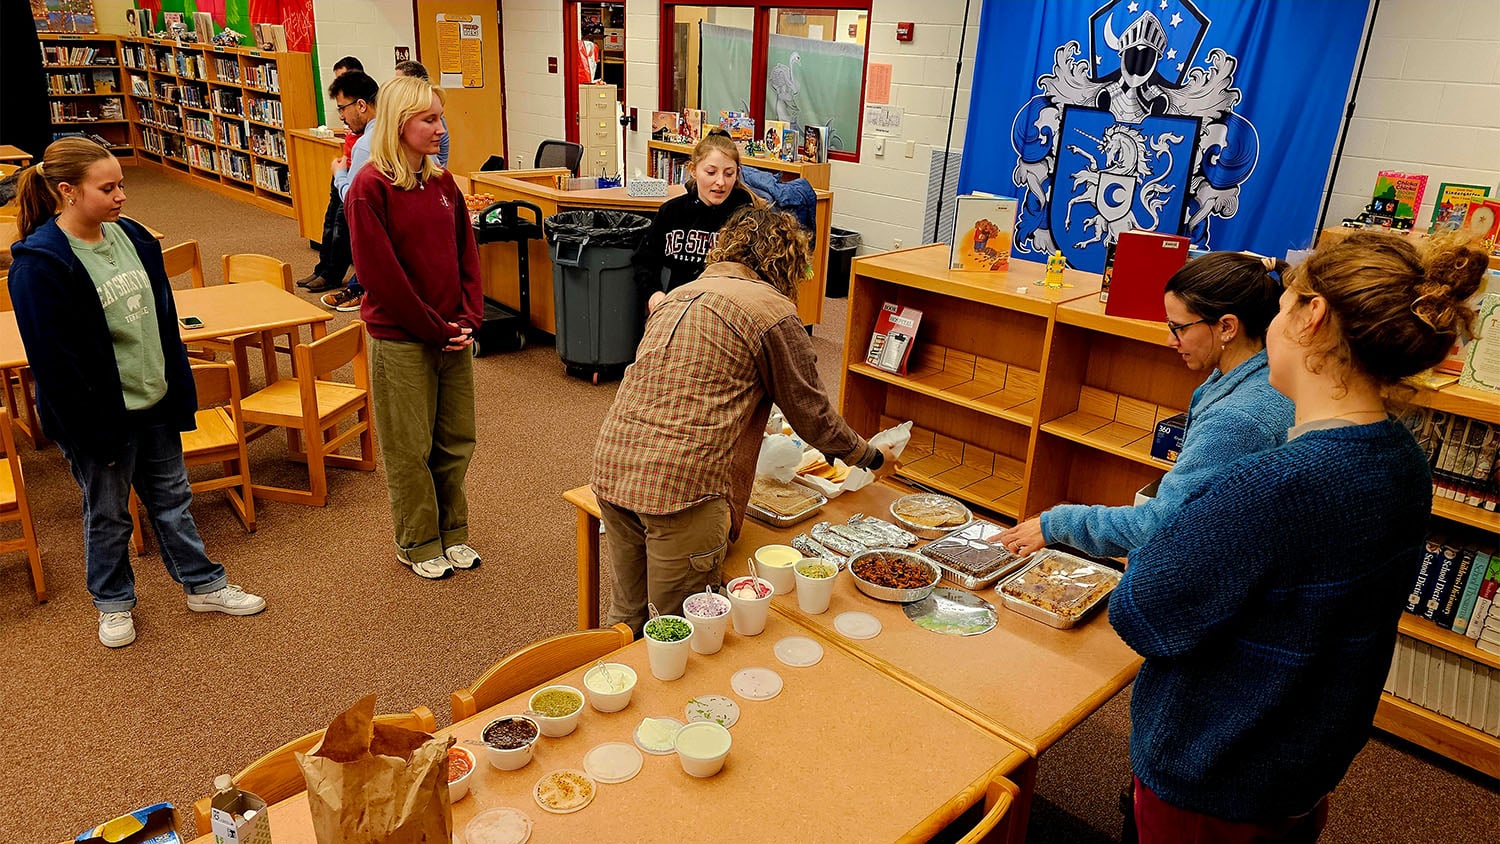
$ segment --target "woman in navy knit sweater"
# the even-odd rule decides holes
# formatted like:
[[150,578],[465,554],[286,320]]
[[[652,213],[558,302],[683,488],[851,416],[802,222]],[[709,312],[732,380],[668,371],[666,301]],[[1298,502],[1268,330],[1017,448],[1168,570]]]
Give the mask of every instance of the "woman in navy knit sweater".
[[1178,514],[1134,554],[1110,603],[1109,619],[1124,640],[1146,658],[1133,688],[1130,754],[1136,781],[1134,812],[1141,842],[1314,841],[1327,817],[1327,799],[1366,740],[1393,651],[1397,623],[1418,564],[1432,500],[1429,465],[1409,432],[1387,413],[1386,392],[1400,380],[1440,362],[1474,316],[1464,301],[1476,291],[1487,262],[1483,251],[1450,243],[1430,245],[1424,254],[1401,236],[1360,232],[1320,249],[1290,272],[1280,310],[1267,333],[1271,385],[1294,401],[1296,422],[1283,446],[1242,458],[1188,497]]

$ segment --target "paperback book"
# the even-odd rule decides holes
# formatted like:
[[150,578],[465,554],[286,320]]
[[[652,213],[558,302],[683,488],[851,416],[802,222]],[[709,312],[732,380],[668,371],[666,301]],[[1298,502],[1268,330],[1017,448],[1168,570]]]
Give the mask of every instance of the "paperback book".
[[907,373],[907,366],[922,316],[921,310],[888,302],[883,304],[874,329],[867,352],[866,364],[893,373],[903,375]]
[[1017,205],[1014,198],[967,195],[956,198],[956,221],[954,241],[950,250],[950,270],[1003,271],[1008,269]]
[[1427,175],[1390,171],[1380,171],[1378,175],[1372,199],[1383,208],[1388,208],[1391,216],[1398,219],[1415,220],[1419,213],[1427,181]]
[[828,159],[827,140],[828,130],[827,126],[818,126],[808,125],[803,127],[802,133],[801,160],[806,163],[825,163]]
[[1475,202],[1489,198],[1490,186],[1455,183],[1441,183],[1435,199],[1429,234],[1434,234],[1446,231],[1455,231],[1462,227],[1470,205]]

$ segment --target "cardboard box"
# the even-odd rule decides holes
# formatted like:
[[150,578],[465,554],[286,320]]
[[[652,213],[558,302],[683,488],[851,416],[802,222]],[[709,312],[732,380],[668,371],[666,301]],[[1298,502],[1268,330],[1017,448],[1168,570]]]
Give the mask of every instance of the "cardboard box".
[[183,844],[176,831],[177,819],[173,804],[164,802],[139,809],[106,822],[77,837],[76,841],[81,844]]
[[1169,234],[1137,230],[1122,233],[1118,238],[1105,311],[1110,316],[1159,321],[1166,321],[1163,298],[1166,284],[1172,275],[1186,263],[1190,242],[1188,238]]
[[1156,480],[1136,492],[1133,502],[1134,506],[1140,506],[1155,498],[1159,492],[1160,480]]
[[950,252],[950,270],[998,271],[1008,270],[1018,200],[1012,198],[965,195],[956,198],[956,220],[954,240]]
[[1157,422],[1150,454],[1155,458],[1171,462],[1175,462],[1182,447],[1187,419],[1187,413],[1181,413]]
[[[255,794],[230,787],[219,791],[211,799],[210,818],[215,844],[272,844],[267,803]],[[229,775],[223,775],[224,782],[215,785],[228,785]]]

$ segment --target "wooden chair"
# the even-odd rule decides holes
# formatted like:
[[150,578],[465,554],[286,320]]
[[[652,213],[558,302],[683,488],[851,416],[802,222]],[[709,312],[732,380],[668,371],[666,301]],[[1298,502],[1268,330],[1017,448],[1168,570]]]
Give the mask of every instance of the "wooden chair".
[[[256,760],[232,777],[235,785],[260,797],[270,804],[283,800],[305,790],[305,780],[295,756],[297,752],[307,753],[322,739],[324,730],[318,730],[286,743]],[[434,713],[427,706],[418,706],[409,713],[379,715],[375,717],[377,723],[430,733],[436,730]],[[212,795],[200,798],[194,802],[194,813],[199,834],[206,835],[211,831],[210,812]]]
[[174,278],[185,273],[191,273],[191,282],[193,287],[203,287],[205,283],[200,252],[197,240],[189,240],[163,250],[163,260],[168,278]]
[[[201,341],[197,344],[208,351],[229,351],[240,368],[241,393],[247,395],[251,392],[245,348],[260,348],[267,382],[274,380],[270,373],[278,371],[275,353],[280,352],[290,356],[293,345],[300,341],[300,328],[293,327],[278,333],[288,339],[284,344],[274,345],[274,338],[269,341],[261,335],[254,333]],[[241,253],[221,256],[225,284],[252,283],[264,283],[295,294],[292,265],[269,256],[252,253]]]
[[[372,471],[375,467],[375,450],[367,345],[363,322],[355,321],[343,329],[308,344],[299,343],[293,351],[295,377],[278,380],[242,399],[243,423],[286,428],[290,457],[308,464],[310,490],[306,491],[257,484],[255,493],[262,498],[314,506],[325,506],[327,499],[326,466]],[[321,380],[316,373],[330,373],[348,363],[352,363],[353,384]],[[357,437],[361,449],[358,457],[337,454],[338,450]],[[354,423],[340,433],[339,424],[350,418]]]
[[494,705],[628,645],[634,640],[631,631],[626,624],[616,624],[611,627],[560,634],[524,647],[492,666],[469,687],[453,691],[450,696],[452,721],[456,723]]
[[[49,441],[42,432],[35,397],[34,383],[29,366],[23,366],[0,369],[0,397],[11,414],[13,423],[31,442],[34,448],[41,449],[49,445]],[[0,273],[0,311],[12,311],[13,307],[8,288],[8,275]]]
[[0,540],[0,553],[25,550],[31,567],[32,578],[38,602],[46,602],[47,595],[39,550],[20,460],[17,454],[8,412],[0,408],[0,445],[4,450],[0,470],[0,522],[18,522],[21,529],[21,538]]
[[[222,475],[193,482],[191,488],[194,495],[213,490],[225,489],[231,508],[248,533],[256,529],[253,491],[249,470],[246,435],[240,420],[241,413],[240,380],[232,363],[199,363],[192,367],[198,398],[195,429],[182,433],[184,463],[189,467],[219,463],[223,468]],[[140,502],[132,490],[130,505],[133,529],[132,540],[137,554],[145,551],[145,540],[140,517]]]
[[1001,778],[991,781],[986,792],[985,803],[987,807],[985,814],[972,830],[959,839],[958,844],[984,844],[988,842],[1005,842],[1011,837],[1011,819],[1008,814],[1019,794],[1019,788],[1008,780]]

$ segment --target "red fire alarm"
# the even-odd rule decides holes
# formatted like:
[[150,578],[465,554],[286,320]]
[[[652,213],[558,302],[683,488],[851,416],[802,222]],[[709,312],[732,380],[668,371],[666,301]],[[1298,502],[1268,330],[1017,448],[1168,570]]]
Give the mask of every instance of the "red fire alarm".
[[904,42],[908,43],[913,41],[914,31],[914,22],[898,22],[896,26],[896,37],[898,42]]

